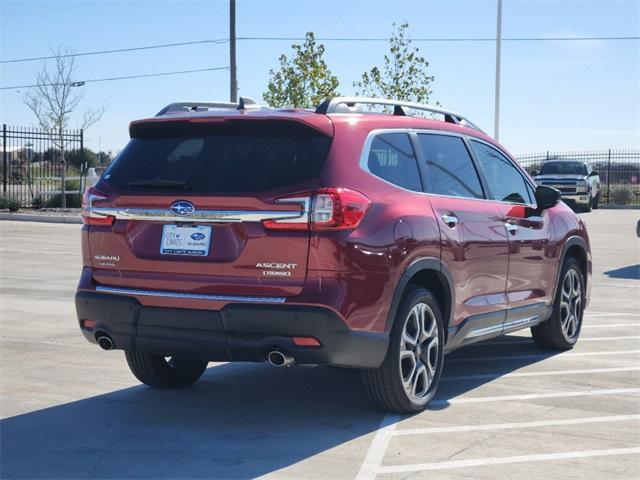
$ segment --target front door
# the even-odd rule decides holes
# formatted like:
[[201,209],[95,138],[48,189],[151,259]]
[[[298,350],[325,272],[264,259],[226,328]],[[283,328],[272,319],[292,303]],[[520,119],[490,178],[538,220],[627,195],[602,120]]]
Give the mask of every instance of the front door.
[[552,236],[550,223],[547,212],[536,213],[534,190],[517,166],[505,155],[493,147],[483,142],[472,140],[471,143],[486,180],[491,198],[494,200],[507,235],[509,244],[509,265],[506,289],[508,308],[508,313],[503,329],[505,333],[528,324],[535,324],[543,318],[552,301],[553,289],[557,267],[557,254],[551,247],[550,240]]

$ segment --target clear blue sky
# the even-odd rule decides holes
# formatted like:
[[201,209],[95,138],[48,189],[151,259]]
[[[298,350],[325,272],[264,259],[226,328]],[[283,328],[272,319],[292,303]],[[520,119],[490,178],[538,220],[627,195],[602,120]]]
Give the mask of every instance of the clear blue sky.
[[[562,149],[640,148],[640,41],[591,41],[575,42],[504,42],[503,46],[501,142],[514,153]],[[8,59],[46,55],[50,46],[67,45],[80,52],[184,41],[224,38],[228,33],[228,0],[190,1],[22,1],[0,0],[1,58]],[[319,37],[388,37],[393,22],[409,21],[413,37],[495,37],[496,0],[401,1],[343,0],[339,1],[268,0],[237,0],[237,36],[301,36],[312,30]],[[128,121],[154,115],[163,106],[175,100],[226,100],[230,89],[227,70],[182,75],[86,84],[82,108],[107,103],[108,109],[102,120],[87,131],[87,145],[92,149],[118,150],[128,141]],[[548,1],[504,0],[503,37],[588,36],[640,36],[640,2],[635,0],[617,1]],[[494,43],[417,43],[435,75],[434,100],[467,116],[486,130],[493,133],[495,48]],[[77,80],[229,65],[228,45],[209,44],[76,58]],[[290,49],[290,41],[240,41],[238,47],[238,75],[240,94],[260,100],[269,78],[269,69],[277,66],[277,57]],[[341,81],[340,93],[353,94],[352,82],[365,70],[380,62],[388,44],[381,42],[326,42],[326,62]],[[34,118],[21,102],[21,92],[0,90],[1,122],[13,125],[34,125]],[[32,84],[40,62],[1,64],[1,86]]]

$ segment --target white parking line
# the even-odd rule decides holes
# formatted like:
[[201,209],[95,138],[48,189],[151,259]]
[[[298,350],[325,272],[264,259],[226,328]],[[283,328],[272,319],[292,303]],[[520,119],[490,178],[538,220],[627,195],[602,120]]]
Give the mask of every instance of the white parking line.
[[443,376],[440,381],[478,380],[517,377],[553,376],[560,375],[585,374],[619,372],[640,371],[640,367],[615,367],[613,368],[583,369],[567,370],[558,370],[527,372],[517,372],[501,374],[501,373],[476,374],[472,375],[463,375]]
[[602,328],[625,327],[640,327],[640,323],[620,323],[616,324],[586,324],[582,325],[581,329]]
[[633,393],[640,393],[640,388],[625,388],[623,389],[607,389],[580,391],[572,391],[514,395],[496,396],[465,397],[459,398],[443,399],[431,401],[429,404],[430,407],[434,407],[446,406],[450,404],[457,404],[480,403],[500,401],[508,401],[529,400],[550,398],[575,397],[602,395],[611,395]]
[[[484,342],[480,342],[469,345],[470,347],[485,346],[505,345],[520,344],[524,344],[533,343],[533,339],[528,336],[523,336],[520,340],[490,341]],[[620,336],[598,337],[580,337],[578,341],[581,342],[613,341],[621,340],[640,339],[640,335],[634,335],[630,336]]]
[[631,316],[640,317],[640,313],[611,312],[595,311],[588,310],[584,312],[585,317],[586,316]]
[[492,361],[515,360],[540,359],[563,359],[576,357],[597,356],[606,356],[630,354],[636,354],[640,353],[640,350],[621,350],[619,351],[585,352],[567,352],[555,355],[551,355],[542,353],[538,354],[524,355],[493,356],[454,358],[447,358],[445,361],[449,363],[456,362],[456,363],[465,362]]
[[635,414],[631,415],[622,415],[593,417],[540,421],[518,422],[480,425],[465,425],[445,427],[434,427],[396,430],[390,433],[395,436],[416,435],[442,433],[471,432],[514,429],[543,427],[552,426],[575,425],[598,423],[621,422],[632,420],[640,420],[640,414]]
[[401,417],[399,414],[386,414],[383,419],[373,439],[366,456],[356,477],[356,480],[374,480],[385,456],[391,437],[392,432],[394,431]]
[[588,458],[605,456],[628,455],[636,454],[640,453],[640,447],[632,447],[628,448],[602,449],[595,450],[574,451],[554,453],[485,458],[427,463],[391,466],[381,467],[377,469],[377,474],[396,473],[403,473],[420,471],[450,469],[459,468],[498,465],[516,463],[533,462],[566,459]]

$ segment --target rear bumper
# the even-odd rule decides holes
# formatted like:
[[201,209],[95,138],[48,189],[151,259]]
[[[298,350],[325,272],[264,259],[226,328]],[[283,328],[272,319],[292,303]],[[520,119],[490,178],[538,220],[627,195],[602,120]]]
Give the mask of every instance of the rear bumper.
[[[144,306],[131,296],[79,291],[76,295],[76,309],[82,332],[89,342],[96,343],[96,333],[103,332],[109,335],[117,349],[132,350],[168,356],[175,355],[218,361],[264,361],[268,352],[276,349],[293,356],[298,364],[322,364],[348,367],[375,368],[383,362],[388,346],[388,334],[352,331],[334,311],[322,307],[291,305],[229,304],[220,310],[199,310]],[[314,337],[320,341],[322,347],[297,347],[292,340],[294,336]],[[93,328],[83,328],[82,322],[85,318],[97,322]]]

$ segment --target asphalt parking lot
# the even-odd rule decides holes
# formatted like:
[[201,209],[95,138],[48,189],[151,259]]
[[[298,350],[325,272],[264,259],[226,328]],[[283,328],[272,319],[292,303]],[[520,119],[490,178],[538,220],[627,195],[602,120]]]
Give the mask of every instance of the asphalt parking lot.
[[640,479],[640,242],[635,233],[639,210],[600,210],[583,215],[591,234],[594,263],[594,286],[580,341],[572,352],[548,355],[534,348],[527,330],[449,354],[439,393],[429,410],[411,417],[381,414],[367,405],[354,372],[325,368],[278,368],[254,364],[214,364],[194,387],[183,391],[158,391],[139,385],[128,370],[122,352],[103,352],[83,339],[76,324],[73,296],[80,269],[79,226],[0,221],[0,470],[1,478],[184,478],[373,479],[420,478],[451,479],[475,478]]

